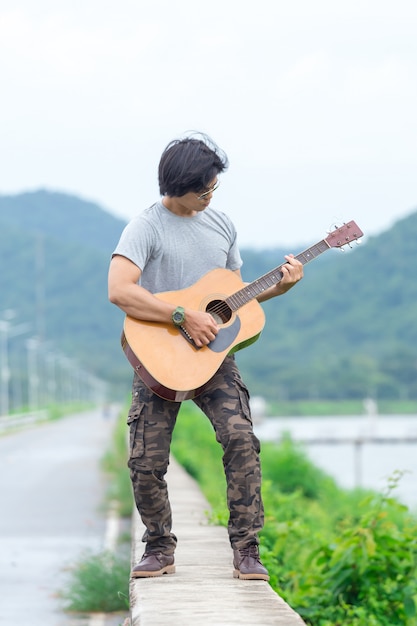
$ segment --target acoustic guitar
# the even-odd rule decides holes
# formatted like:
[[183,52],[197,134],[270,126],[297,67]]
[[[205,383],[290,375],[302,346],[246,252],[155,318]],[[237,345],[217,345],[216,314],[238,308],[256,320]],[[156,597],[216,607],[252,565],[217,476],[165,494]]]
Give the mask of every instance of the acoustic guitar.
[[[214,340],[199,349],[183,327],[176,327],[171,323],[149,322],[126,316],[121,339],[123,351],[137,374],[152,391],[164,399],[178,402],[196,397],[214,375],[227,355],[235,352],[258,340],[265,323],[265,316],[262,308],[256,299],[263,291],[280,282],[283,275],[281,269],[284,263],[249,284],[245,284],[233,271],[225,269],[213,269],[187,289],[154,294],[158,298],[177,306],[210,312],[220,327]],[[324,239],[295,257],[304,265],[331,248],[341,248],[362,237],[363,233],[354,221],[350,221],[332,232]]]

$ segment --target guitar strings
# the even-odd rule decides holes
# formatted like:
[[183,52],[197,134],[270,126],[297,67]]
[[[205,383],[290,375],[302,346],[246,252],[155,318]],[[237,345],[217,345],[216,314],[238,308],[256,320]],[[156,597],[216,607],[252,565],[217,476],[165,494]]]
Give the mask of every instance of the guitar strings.
[[[261,293],[265,289],[270,287],[282,280],[281,265],[275,269],[245,286],[241,289],[228,297],[224,300],[219,300],[214,306],[207,309],[210,313],[216,314],[223,319],[230,319],[230,312],[235,311]],[[309,248],[295,257],[296,259],[301,261],[306,264],[321,253],[328,249],[328,245],[324,240]]]

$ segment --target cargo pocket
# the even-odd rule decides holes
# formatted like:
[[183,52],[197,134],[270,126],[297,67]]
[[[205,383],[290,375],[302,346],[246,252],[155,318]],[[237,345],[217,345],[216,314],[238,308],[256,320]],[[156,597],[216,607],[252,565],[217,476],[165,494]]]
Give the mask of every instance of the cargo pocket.
[[143,413],[144,403],[138,403],[129,413],[127,422],[129,426],[129,458],[139,458],[143,456],[145,450],[144,439],[144,417]]
[[252,423],[251,413],[250,408],[250,397],[249,390],[243,382],[240,377],[236,377],[235,380],[236,386],[238,393],[240,401],[242,412],[245,417]]
[[254,450],[259,455],[261,447],[260,441],[255,434],[253,430],[253,423],[250,406],[250,394],[248,389],[244,383],[241,378],[236,378],[236,385],[238,392],[240,400],[242,410],[242,414],[248,422]]

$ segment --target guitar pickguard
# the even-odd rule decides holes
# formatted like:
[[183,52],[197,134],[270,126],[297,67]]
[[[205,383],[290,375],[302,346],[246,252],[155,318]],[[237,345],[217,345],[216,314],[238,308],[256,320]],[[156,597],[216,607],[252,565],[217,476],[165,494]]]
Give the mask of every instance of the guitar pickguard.
[[234,340],[239,333],[241,328],[241,323],[240,319],[237,315],[232,324],[224,328],[221,328],[213,341],[209,343],[207,347],[214,352],[222,352],[232,345]]

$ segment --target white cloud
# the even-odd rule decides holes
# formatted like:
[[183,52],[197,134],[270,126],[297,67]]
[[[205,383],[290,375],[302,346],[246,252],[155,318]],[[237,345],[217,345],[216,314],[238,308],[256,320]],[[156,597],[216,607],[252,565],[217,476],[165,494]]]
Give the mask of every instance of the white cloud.
[[[381,228],[396,216],[417,206],[416,171],[417,47],[414,28],[417,6],[414,0],[354,0],[347,2],[296,0],[291,2],[260,0],[255,5],[247,0],[215,0],[207,7],[190,0],[122,0],[118,2],[91,0],[3,0],[0,10],[0,77],[2,84],[0,143],[0,194],[44,185],[91,197],[128,218],[156,197],[156,166],[163,147],[173,137],[191,128],[206,131],[228,151],[232,165],[217,196],[220,208],[228,210],[236,221],[243,243],[293,241],[307,239],[316,222],[331,223],[337,216],[352,218],[352,207],[366,219],[369,230]],[[259,222],[253,224],[253,209],[256,205]]]

